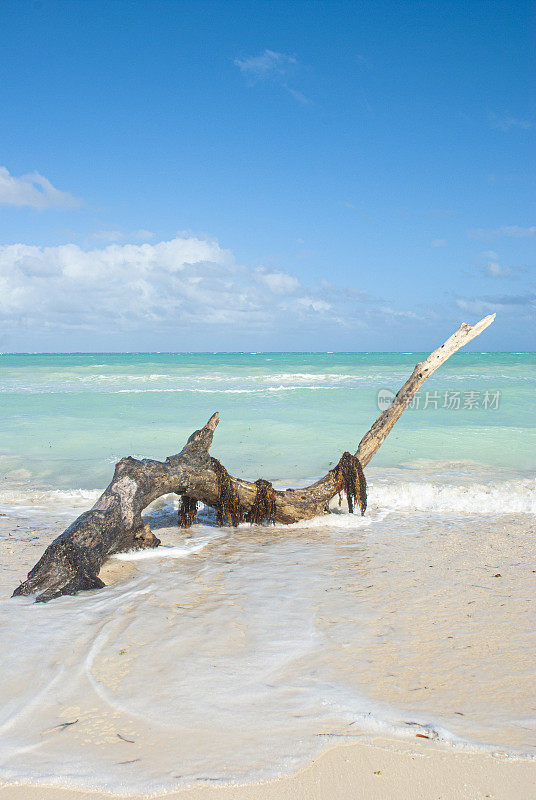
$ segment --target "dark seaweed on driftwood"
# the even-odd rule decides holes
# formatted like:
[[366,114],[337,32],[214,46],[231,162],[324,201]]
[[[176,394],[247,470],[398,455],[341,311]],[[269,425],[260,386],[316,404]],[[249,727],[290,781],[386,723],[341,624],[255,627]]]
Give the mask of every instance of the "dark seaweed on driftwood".
[[272,524],[276,524],[276,496],[271,482],[263,479],[259,479],[254,482],[257,488],[254,502],[250,510],[246,516],[247,521],[253,524],[261,524],[266,521]]
[[231,476],[223,465],[208,454],[219,418],[218,413],[213,414],[205,426],[191,435],[183,449],[163,462],[150,459],[123,458],[116,465],[112,481],[92,508],[81,515],[47,547],[42,557],[28,574],[27,579],[14,590],[14,595],[36,594],[36,600],[42,602],[64,595],[72,595],[82,590],[102,588],[104,584],[99,577],[101,566],[110,555],[134,549],[157,547],[161,542],[143,521],[142,512],[153,501],[165,494],[174,493],[181,497],[178,520],[180,527],[189,527],[194,521],[198,502],[216,508],[218,524],[235,526],[244,520],[259,524],[263,522],[286,524],[307,520],[329,511],[330,499],[345,492],[350,512],[358,504],[362,514],[366,508],[366,484],[364,470],[418,390],[431,374],[454,353],[492,324],[495,315],[490,315],[473,326],[464,323],[452,336],[423,362],[417,365],[388,408],[383,411],[362,439],[355,454],[345,452],[335,468],[313,484],[301,489],[274,490],[270,482],[260,479],[254,483]]
[[358,458],[348,452],[344,452],[338,464],[333,471],[335,478],[335,487],[339,497],[339,506],[341,505],[342,499],[342,491],[346,495],[349,513],[353,513],[354,506],[357,501],[361,511],[361,515],[364,515],[367,505],[367,494],[366,481],[362,466]]

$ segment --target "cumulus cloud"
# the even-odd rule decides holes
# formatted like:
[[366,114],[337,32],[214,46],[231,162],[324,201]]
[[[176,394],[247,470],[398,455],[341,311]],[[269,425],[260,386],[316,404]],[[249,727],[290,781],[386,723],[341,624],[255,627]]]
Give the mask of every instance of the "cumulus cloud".
[[186,235],[152,244],[113,243],[93,249],[85,249],[75,244],[47,247],[19,244],[0,247],[0,323],[2,331],[10,333],[11,349],[17,349],[17,341],[29,341],[46,335],[56,350],[76,339],[78,348],[91,350],[96,339],[111,343],[117,334],[124,341],[147,341],[169,343],[181,350],[187,340],[191,347],[196,341],[238,342],[248,335],[265,337],[277,330],[293,337],[309,332],[369,328],[374,331],[386,323],[389,329],[405,324],[404,320],[417,319],[415,314],[394,309],[355,287],[340,287],[324,281],[310,286],[304,286],[296,276],[282,270],[262,266],[251,268],[237,264],[232,252],[221,247],[217,242]]
[[274,272],[268,272],[263,267],[259,267],[256,271],[259,281],[269,288],[269,290],[275,294],[288,294],[294,292],[300,285],[297,278],[286,273],[278,271]]
[[54,207],[69,208],[79,206],[82,202],[70,194],[55,188],[50,181],[37,172],[16,177],[11,175],[6,167],[0,167],[0,203],[17,207],[29,207],[42,210]]
[[55,330],[78,329],[103,332],[141,330],[149,324],[151,331],[178,329],[185,326],[233,325],[243,330],[265,328],[279,318],[288,324],[290,318],[313,318],[330,312],[331,305],[321,298],[321,289],[304,288],[296,277],[285,272],[261,267],[251,269],[236,264],[233,254],[213,241],[206,241],[190,236],[149,244],[114,244],[86,251],[74,243],[50,248],[18,244],[0,247],[0,318],[5,326],[37,326]]

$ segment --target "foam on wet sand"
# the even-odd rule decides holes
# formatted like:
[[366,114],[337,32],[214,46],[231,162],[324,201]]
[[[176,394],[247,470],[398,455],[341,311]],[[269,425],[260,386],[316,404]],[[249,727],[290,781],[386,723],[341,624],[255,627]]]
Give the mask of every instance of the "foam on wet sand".
[[[100,574],[110,588],[38,607],[28,598],[2,601],[5,624],[2,703],[2,778],[9,783],[28,782],[38,798],[36,785],[151,795],[199,786],[190,797],[210,797],[212,784],[230,798],[325,797],[311,792],[331,778],[341,797],[387,797],[407,779],[406,797],[433,798],[436,785],[444,797],[484,797],[491,774],[491,797],[530,798],[529,786],[536,778],[536,717],[533,692],[534,634],[533,517],[529,514],[469,514],[464,507],[447,517],[435,509],[436,493],[427,490],[430,507],[425,513],[374,507],[365,518],[338,515],[287,528],[240,528],[235,532],[212,527],[209,514],[187,534],[174,527],[174,498],[163,499],[151,512],[151,524],[166,547],[109,560]],[[43,521],[35,510],[27,516],[3,517],[1,594],[6,597],[51,539],[65,527],[65,516]],[[251,783],[249,788],[220,788],[232,781]],[[497,793],[502,781],[511,794]],[[11,788],[7,798],[27,790]],[[412,796],[411,782],[420,790]]]

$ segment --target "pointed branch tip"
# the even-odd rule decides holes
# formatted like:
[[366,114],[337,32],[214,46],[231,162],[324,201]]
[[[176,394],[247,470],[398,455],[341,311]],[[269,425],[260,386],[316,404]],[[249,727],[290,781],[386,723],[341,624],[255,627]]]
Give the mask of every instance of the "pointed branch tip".
[[210,429],[214,431],[219,422],[219,413],[217,410],[211,417],[208,421],[205,427]]

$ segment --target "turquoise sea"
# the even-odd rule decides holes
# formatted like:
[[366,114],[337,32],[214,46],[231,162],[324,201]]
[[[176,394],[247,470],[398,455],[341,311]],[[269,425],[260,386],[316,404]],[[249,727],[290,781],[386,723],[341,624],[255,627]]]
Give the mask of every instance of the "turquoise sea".
[[[114,462],[124,455],[163,458],[178,451],[191,431],[201,426],[216,409],[222,414],[212,451],[237,475],[298,482],[323,473],[342,451],[353,448],[378,415],[378,391],[385,389],[396,392],[425,353],[145,353],[99,354],[32,354],[0,356],[0,476],[10,484],[13,480],[25,487],[97,489],[107,484]],[[524,472],[536,466],[535,414],[536,356],[528,353],[461,353],[454,355],[421,389],[418,406],[407,410],[372,463],[375,468],[416,465],[424,459],[430,462],[473,462],[483,467]]]
[[211,452],[236,476],[269,478],[279,487],[304,484],[325,473],[346,449],[353,450],[379,414],[379,400],[400,388],[424,353],[213,353],[33,354],[0,356],[0,750],[0,781],[149,794],[204,783],[260,780],[295,771],[331,745],[379,735],[500,754],[502,758],[536,758],[534,580],[534,515],[536,511],[535,353],[459,353],[428,380],[366,469],[369,496],[366,516],[351,515],[334,500],[331,514],[295,525],[218,527],[212,509],[202,508],[191,530],[177,528],[178,498],[173,494],[156,501],[144,515],[163,546],[110,558],[101,574],[106,588],[35,605],[30,597],[9,597],[50,541],[96,501],[121,456],[164,458],[179,451],[192,431],[202,426],[215,410],[221,415]]

